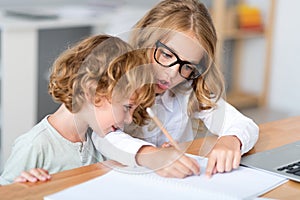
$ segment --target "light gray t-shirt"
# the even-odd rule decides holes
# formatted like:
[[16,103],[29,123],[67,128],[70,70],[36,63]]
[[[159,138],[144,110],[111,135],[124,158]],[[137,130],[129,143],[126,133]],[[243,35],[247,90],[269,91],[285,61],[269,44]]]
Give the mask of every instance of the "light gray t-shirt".
[[91,138],[91,131],[88,131],[87,135],[87,139],[84,143],[78,142],[74,143],[66,139],[59,134],[49,123],[46,117],[28,132],[22,135],[15,140],[11,154],[5,165],[4,170],[0,177],[0,184],[2,185],[12,183],[15,178],[20,175],[22,171],[27,171],[33,168],[42,168],[47,170],[50,174],[95,163],[103,161],[103,157],[95,148]]

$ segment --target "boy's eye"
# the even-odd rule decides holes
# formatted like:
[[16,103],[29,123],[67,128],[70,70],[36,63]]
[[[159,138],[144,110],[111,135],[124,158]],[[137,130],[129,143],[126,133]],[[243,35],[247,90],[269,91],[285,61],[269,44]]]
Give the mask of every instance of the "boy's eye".
[[132,105],[124,105],[124,108],[125,112],[129,112],[133,107]]

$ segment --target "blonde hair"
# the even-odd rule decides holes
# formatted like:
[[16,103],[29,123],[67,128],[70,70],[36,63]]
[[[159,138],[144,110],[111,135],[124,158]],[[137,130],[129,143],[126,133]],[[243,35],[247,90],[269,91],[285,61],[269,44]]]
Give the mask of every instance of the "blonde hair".
[[134,95],[135,102],[141,106],[134,112],[133,119],[136,124],[144,124],[148,116],[145,111],[145,108],[151,106],[154,102],[155,96],[153,82],[153,75],[151,69],[145,65],[145,55],[140,50],[133,51],[130,46],[119,38],[106,35],[98,35],[89,37],[78,43],[61,54],[53,64],[48,90],[53,99],[58,102],[63,103],[69,111],[75,113],[79,111],[88,97],[96,106],[100,103],[100,99],[104,97],[111,101],[116,100],[128,99]]
[[[134,27],[130,39],[130,44],[135,48],[154,48],[155,42],[158,40],[166,39],[173,32],[187,33],[192,31],[199,42],[206,52],[205,59],[207,70],[199,77],[192,81],[192,87],[194,91],[190,97],[188,108],[190,112],[197,110],[202,110],[211,108],[216,106],[216,101],[220,99],[224,92],[224,82],[222,73],[215,63],[215,59],[217,38],[216,32],[210,14],[205,6],[197,0],[164,0],[159,3],[153,8],[140,20],[137,23]],[[182,84],[177,87],[181,87],[185,84]]]

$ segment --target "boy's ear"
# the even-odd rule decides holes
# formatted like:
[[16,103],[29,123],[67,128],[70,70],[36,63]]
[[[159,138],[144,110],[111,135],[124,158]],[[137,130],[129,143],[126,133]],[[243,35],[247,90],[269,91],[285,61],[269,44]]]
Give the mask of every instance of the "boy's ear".
[[103,106],[103,105],[105,101],[104,102],[105,98],[106,97],[102,97],[98,96],[94,98],[93,104],[97,107],[99,107]]
[[87,102],[94,105],[96,107],[101,107],[105,105],[105,103],[109,100],[104,96],[96,96],[92,95],[89,93],[85,93],[85,97]]
[[92,95],[89,94],[91,93],[85,92],[84,94],[85,98],[88,103],[93,103],[93,99]]
[[98,97],[100,96],[96,97],[94,96],[89,93],[85,93],[85,98],[88,103],[93,104],[93,105],[98,107],[102,106],[103,102],[103,97]]

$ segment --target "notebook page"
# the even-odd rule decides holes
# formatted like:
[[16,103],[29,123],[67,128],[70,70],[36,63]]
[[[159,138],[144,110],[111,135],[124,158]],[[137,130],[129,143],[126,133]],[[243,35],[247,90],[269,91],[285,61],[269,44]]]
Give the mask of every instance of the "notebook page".
[[130,200],[139,199],[169,199],[171,198],[176,200],[189,199],[251,199],[260,195],[287,181],[287,179],[264,172],[248,168],[242,167],[229,173],[217,174],[209,179],[203,175],[207,160],[200,157],[196,157],[201,166],[201,175],[188,177],[184,179],[168,178],[164,178],[144,168],[137,168],[133,171],[126,169],[113,170],[106,174],[89,181],[46,197],[45,200],[81,199],[126,199]]

